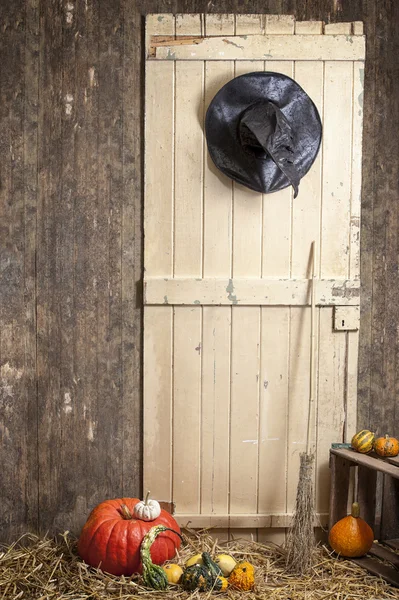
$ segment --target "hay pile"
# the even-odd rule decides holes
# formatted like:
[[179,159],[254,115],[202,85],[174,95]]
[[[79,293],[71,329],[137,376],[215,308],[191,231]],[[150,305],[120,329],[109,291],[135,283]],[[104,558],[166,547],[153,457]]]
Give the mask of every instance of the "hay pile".
[[[88,567],[80,561],[76,551],[76,541],[67,532],[55,540],[27,535],[9,547],[0,550],[0,599],[9,600],[127,600],[137,596],[143,600],[159,597],[168,600],[195,597],[199,600],[208,600],[210,594],[196,592],[191,595],[175,586],[164,592],[157,592],[144,588],[138,575],[128,578],[110,576]],[[243,594],[247,600],[323,600],[327,598],[337,600],[362,600],[398,598],[398,591],[380,579],[372,576],[359,567],[347,561],[339,560],[331,556],[325,547],[315,551],[315,565],[309,575],[299,578],[285,572],[285,555],[281,548],[272,544],[266,545],[246,540],[237,540],[221,543],[214,539],[206,530],[200,533],[186,532],[185,542],[176,560],[182,564],[190,555],[207,550],[212,553],[227,552],[239,560],[249,560],[256,566],[256,586],[252,592],[243,592],[230,589],[213,597],[227,597],[231,600],[242,600]]]

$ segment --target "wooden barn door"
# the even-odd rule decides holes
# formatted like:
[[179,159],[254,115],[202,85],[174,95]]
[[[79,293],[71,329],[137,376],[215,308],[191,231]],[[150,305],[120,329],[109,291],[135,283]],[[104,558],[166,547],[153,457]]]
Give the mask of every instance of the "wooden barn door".
[[[299,453],[305,449],[310,357],[310,249],[312,240],[316,240],[317,366],[317,392],[312,428],[312,446],[316,454],[316,508],[322,524],[326,522],[329,500],[328,450],[332,442],[349,440],[356,427],[356,393],[359,304],[359,239],[364,41],[361,23],[323,24],[319,22],[296,22],[288,15],[150,15],[147,19],[146,52],[145,192],[144,485],[156,498],[175,502],[177,519],[194,527],[217,526],[230,531],[280,541],[293,511],[299,468]],[[234,183],[216,171],[207,153],[203,125],[207,106],[221,86],[238,74],[265,70],[288,74],[302,86],[318,107],[323,123],[323,146],[310,172],[301,181],[299,195],[294,201],[291,188],[269,195],[258,194]]]

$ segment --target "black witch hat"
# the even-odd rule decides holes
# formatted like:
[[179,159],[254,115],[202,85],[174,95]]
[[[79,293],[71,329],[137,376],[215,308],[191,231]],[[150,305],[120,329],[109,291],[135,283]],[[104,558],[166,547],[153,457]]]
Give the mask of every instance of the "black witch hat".
[[292,185],[296,198],[300,179],[308,172],[316,157],[321,143],[322,127],[319,114],[313,102],[303,89],[291,78],[282,74],[271,72],[254,72],[233,78],[216,94],[208,108],[205,121],[205,131],[209,153],[216,166],[225,174],[234,180],[258,192],[270,193]]

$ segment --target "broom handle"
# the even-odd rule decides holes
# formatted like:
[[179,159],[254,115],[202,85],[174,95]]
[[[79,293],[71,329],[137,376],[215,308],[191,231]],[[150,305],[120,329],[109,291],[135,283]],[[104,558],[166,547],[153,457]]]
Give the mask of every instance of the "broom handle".
[[308,412],[306,447],[306,452],[309,456],[310,450],[310,432],[312,409],[314,403],[315,389],[315,281],[316,277],[315,270],[315,262],[316,245],[314,240],[311,245],[312,267],[311,290],[311,310],[310,355],[310,388]]

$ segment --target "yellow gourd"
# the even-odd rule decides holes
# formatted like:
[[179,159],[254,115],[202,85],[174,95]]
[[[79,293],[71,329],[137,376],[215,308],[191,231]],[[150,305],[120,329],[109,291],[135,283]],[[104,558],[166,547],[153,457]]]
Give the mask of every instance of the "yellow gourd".
[[235,560],[232,556],[225,554],[218,554],[215,559],[215,563],[218,565],[222,572],[223,576],[228,577],[231,573],[237,564]]
[[162,567],[165,573],[169,584],[178,584],[180,580],[183,573],[183,570],[178,564],[172,563],[164,565]]
[[191,566],[195,564],[198,564],[203,565],[202,554],[200,553],[191,557],[185,562],[185,566],[186,568]]

